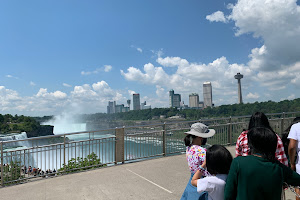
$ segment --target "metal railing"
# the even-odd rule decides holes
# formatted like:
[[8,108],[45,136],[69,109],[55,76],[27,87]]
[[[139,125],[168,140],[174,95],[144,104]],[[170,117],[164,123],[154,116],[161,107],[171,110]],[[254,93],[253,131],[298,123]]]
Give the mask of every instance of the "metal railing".
[[[99,167],[121,163],[136,161],[152,157],[165,156],[185,152],[186,148],[183,141],[184,136],[183,132],[188,131],[192,124],[199,121],[206,124],[211,128],[215,129],[216,133],[213,137],[208,139],[209,144],[233,145],[242,131],[247,128],[250,116],[240,116],[235,117],[208,119],[203,119],[192,121],[174,121],[165,123],[137,126],[125,127],[102,130],[71,133],[18,140],[3,141],[0,143],[1,157],[1,186],[27,181],[33,178],[44,178],[86,169],[95,167]],[[266,114],[269,118],[272,128],[279,134],[283,132],[290,124],[298,112],[291,113],[282,113]]]

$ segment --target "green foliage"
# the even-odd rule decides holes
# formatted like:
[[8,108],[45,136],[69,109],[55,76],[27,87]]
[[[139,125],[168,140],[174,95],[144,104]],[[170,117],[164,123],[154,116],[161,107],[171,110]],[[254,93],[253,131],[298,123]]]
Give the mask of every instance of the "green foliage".
[[22,115],[20,116],[17,115],[13,116],[9,114],[1,115],[0,113],[0,133],[20,132],[29,132],[37,130],[40,126],[40,123],[35,120],[34,118],[30,117],[26,117]]
[[77,159],[73,158],[68,161],[68,164],[64,165],[63,163],[63,167],[58,170],[59,173],[63,173],[65,170],[67,174],[68,173],[76,171],[80,171],[93,168],[97,168],[102,167],[107,165],[105,164],[101,164],[100,160],[97,155],[93,152],[90,154],[86,156],[88,157],[85,158],[77,157]]
[[82,115],[83,121],[96,122],[100,120],[102,121],[125,120],[150,120],[154,118],[159,118],[159,116],[164,115],[167,117],[173,116],[177,114],[184,116],[187,120],[197,120],[201,118],[214,118],[234,116],[239,116],[250,115],[257,111],[260,111],[266,113],[272,113],[293,112],[300,111],[300,98],[292,100],[286,100],[279,102],[268,101],[266,102],[259,102],[243,104],[223,105],[217,107],[202,109],[187,109],[165,108],[158,108],[142,110],[132,110],[128,112],[110,114],[100,113],[86,115]]
[[21,182],[24,177],[25,177],[21,169],[21,166],[20,161],[12,161],[8,164],[10,165],[6,165],[2,168],[4,169],[3,172],[4,180],[3,180],[5,185],[15,184],[17,182]]

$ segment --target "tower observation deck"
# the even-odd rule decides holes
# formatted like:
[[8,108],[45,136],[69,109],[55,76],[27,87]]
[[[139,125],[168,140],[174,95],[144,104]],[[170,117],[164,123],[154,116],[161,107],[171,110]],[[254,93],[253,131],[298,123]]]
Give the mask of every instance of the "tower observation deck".
[[240,105],[242,102],[242,97],[241,84],[241,80],[243,77],[243,75],[239,73],[238,73],[233,77],[238,80],[238,100]]

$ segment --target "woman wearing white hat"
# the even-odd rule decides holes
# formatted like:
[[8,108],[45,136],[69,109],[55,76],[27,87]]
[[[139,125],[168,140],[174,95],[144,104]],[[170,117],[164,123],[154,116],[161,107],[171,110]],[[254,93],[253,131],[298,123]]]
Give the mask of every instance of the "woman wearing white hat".
[[194,174],[197,170],[200,170],[204,176],[210,175],[209,174],[205,168],[205,163],[206,149],[200,145],[206,145],[207,138],[211,137],[215,134],[215,130],[211,129],[208,129],[208,128],[205,124],[201,123],[195,123],[191,125],[191,130],[187,132],[185,132],[186,136],[184,139],[185,145],[187,146],[186,151],[186,156],[188,163],[189,168],[191,173],[191,177],[189,181],[181,198],[181,200],[191,200],[198,199],[202,194],[197,193],[197,187],[196,187],[191,184],[191,180]]

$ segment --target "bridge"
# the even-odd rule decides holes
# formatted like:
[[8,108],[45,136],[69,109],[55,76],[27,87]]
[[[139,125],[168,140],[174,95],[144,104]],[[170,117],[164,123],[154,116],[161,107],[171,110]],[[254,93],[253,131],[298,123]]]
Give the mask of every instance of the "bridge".
[[[184,154],[177,155],[129,163],[82,172],[64,175],[53,178],[34,179],[24,184],[4,187],[0,189],[1,199],[10,200],[87,200],[128,200],[153,199],[175,200],[180,198],[184,190],[189,179],[190,175],[186,160]],[[287,200],[294,200],[295,196],[289,189],[285,192]],[[234,156],[235,147],[231,146],[227,148]]]

